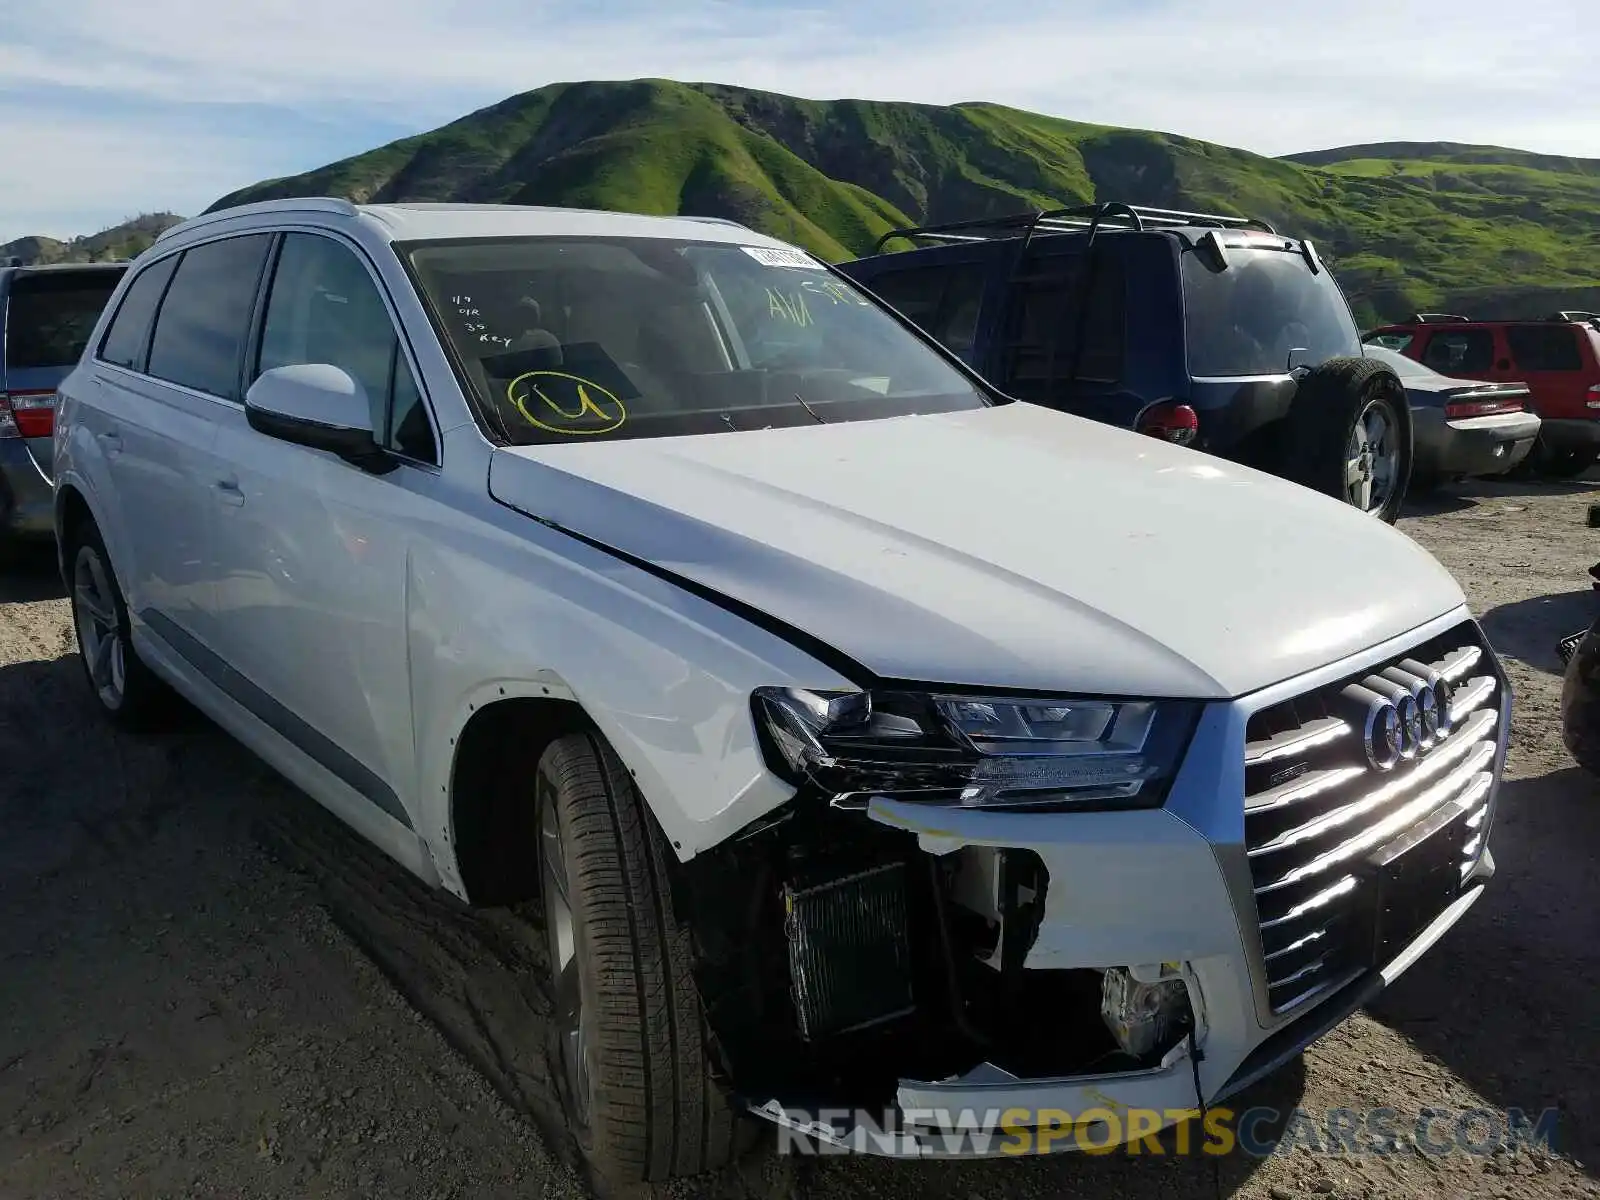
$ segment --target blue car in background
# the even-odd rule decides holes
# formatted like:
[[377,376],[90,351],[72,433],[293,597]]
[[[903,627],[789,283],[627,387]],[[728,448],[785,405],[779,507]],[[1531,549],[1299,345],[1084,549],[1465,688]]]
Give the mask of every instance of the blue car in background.
[[[1412,465],[1411,422],[1401,383],[1387,365],[1363,357],[1359,331],[1342,291],[1310,241],[1278,234],[1265,220],[1108,203],[891,230],[867,257],[837,264],[838,271],[869,290],[1003,392],[1018,399],[1147,434],[1291,479],[1392,523],[1398,516]],[[899,238],[913,248],[885,252]]]
[[0,265],[0,539],[53,536],[51,471],[56,389],[80,359],[87,339],[126,267],[126,263],[78,264],[44,266]]
[[1409,490],[1413,495],[1429,491],[1449,479],[1504,475],[1527,459],[1539,435],[1540,418],[1526,408],[1531,393],[1524,383],[1495,383],[1455,378],[1441,374],[1381,343],[1379,336],[1369,335],[1363,354],[1389,366],[1401,379],[1411,411],[1415,457]]

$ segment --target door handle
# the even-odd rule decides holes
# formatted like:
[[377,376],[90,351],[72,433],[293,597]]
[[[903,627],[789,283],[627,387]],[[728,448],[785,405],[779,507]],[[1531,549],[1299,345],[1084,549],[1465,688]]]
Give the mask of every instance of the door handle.
[[119,433],[113,429],[99,434],[100,440],[108,456],[114,456],[120,453],[123,447],[122,440]]
[[218,497],[222,503],[235,507],[243,506],[245,502],[245,496],[237,480],[233,478],[218,479],[214,484]]

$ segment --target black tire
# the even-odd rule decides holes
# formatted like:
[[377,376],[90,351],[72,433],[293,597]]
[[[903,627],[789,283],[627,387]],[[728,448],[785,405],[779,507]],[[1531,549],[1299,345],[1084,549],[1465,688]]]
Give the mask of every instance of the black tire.
[[[703,1016],[694,977],[691,936],[673,914],[663,839],[623,765],[599,736],[579,732],[553,741],[537,762],[537,804],[554,815],[571,913],[573,966],[554,981],[558,1012],[552,1039],[552,1069],[575,1140],[600,1186],[620,1189],[716,1169],[732,1161],[739,1147],[739,1116],[710,1067]],[[570,1006],[574,975],[580,1001],[578,1022],[591,1049],[585,1103],[573,1095],[575,1083],[559,1051],[564,1037],[561,1012]]]
[[1600,456],[1593,452],[1585,451],[1548,452],[1535,467],[1539,473],[1554,479],[1570,479],[1578,477],[1592,467]]
[[1367,511],[1385,522],[1394,523],[1403,505],[1413,465],[1413,437],[1411,416],[1401,381],[1391,368],[1374,359],[1350,357],[1330,359],[1305,375],[1299,383],[1285,422],[1283,476],[1348,503],[1353,503],[1347,482],[1347,454],[1357,422],[1377,405],[1387,413],[1397,440],[1397,462],[1383,501]]
[[1579,643],[1564,671],[1560,705],[1562,739],[1576,763],[1592,774],[1600,776],[1600,621],[1597,621]]
[[[66,576],[80,658],[86,681],[101,713],[118,727],[137,732],[150,732],[167,726],[173,719],[175,695],[140,659],[131,641],[131,629],[126,604],[99,531],[90,523],[79,528],[65,550]],[[102,646],[106,656],[104,663],[98,661]]]

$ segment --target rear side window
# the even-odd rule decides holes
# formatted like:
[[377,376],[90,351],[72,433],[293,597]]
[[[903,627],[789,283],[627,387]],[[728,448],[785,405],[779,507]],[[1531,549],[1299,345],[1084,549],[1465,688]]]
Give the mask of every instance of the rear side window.
[[[1008,323],[1004,385],[1007,391],[1021,399],[1041,402],[1064,401],[1072,381],[1114,383],[1121,377],[1125,322],[1125,281],[1120,258],[1110,253],[1099,255],[1087,280],[1082,256],[1051,256],[1035,264],[1017,289]],[[1073,363],[1081,330],[1082,346]]]
[[138,371],[144,370],[151,323],[179,256],[170,256],[140,271],[126,290],[100,346],[100,356],[104,361]]
[[251,234],[205,244],[185,252],[161,308],[149,354],[147,373],[161,379],[226,399],[236,399],[242,354],[251,312],[270,238],[269,234]]
[[965,356],[973,349],[985,277],[984,266],[975,262],[911,268],[885,273],[868,282],[868,286],[887,302],[952,351]]
[[1484,329],[1437,331],[1430,338],[1422,356],[1425,365],[1445,375],[1472,376],[1483,374],[1492,368],[1494,361],[1494,339],[1491,331]]
[[1507,338],[1517,369],[1530,372],[1558,372],[1582,370],[1584,366],[1573,328],[1553,324],[1548,326],[1516,325],[1506,327]]
[[5,319],[5,353],[8,368],[68,367],[77,363],[98,318],[121,276],[119,271],[101,270],[21,274],[13,279]]

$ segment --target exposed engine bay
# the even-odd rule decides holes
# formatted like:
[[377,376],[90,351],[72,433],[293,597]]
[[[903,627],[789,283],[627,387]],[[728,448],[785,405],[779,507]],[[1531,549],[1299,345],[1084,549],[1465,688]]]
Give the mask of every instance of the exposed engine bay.
[[785,808],[680,869],[675,902],[695,933],[700,987],[714,1052],[734,1092],[750,1099],[887,1109],[903,1080],[937,1081],[961,1076],[986,1063],[1020,1080],[1110,1074],[1152,1067],[1187,1034],[1193,1020],[1181,981],[1136,980],[1126,971],[1024,969],[1039,930],[1050,884],[1043,862],[1033,850],[967,846],[938,856],[921,849],[916,836],[804,792]]

